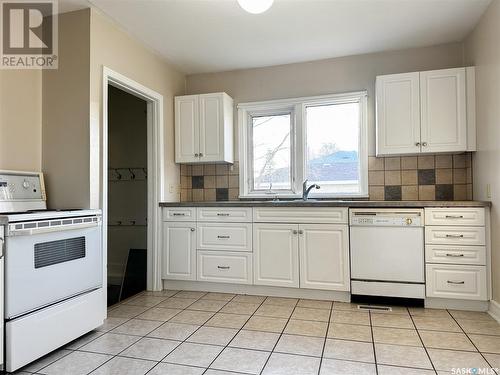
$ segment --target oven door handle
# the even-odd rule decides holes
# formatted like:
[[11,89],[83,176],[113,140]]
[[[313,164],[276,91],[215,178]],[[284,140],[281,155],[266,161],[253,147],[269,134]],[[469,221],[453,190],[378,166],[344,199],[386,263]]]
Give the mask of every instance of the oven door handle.
[[95,222],[91,223],[73,224],[63,225],[59,225],[51,227],[47,227],[28,229],[11,230],[9,233],[10,236],[25,236],[41,234],[74,230],[80,229],[89,228],[100,226],[100,222],[98,223]]
[[4,256],[5,239],[2,237],[0,237],[0,258],[1,260]]

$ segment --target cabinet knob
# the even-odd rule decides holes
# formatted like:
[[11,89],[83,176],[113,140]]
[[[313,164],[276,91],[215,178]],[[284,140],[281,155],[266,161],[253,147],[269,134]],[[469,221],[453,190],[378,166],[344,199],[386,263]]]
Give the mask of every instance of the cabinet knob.
[[199,157],[203,157],[203,153],[199,153]]
[[427,145],[427,142],[424,142],[423,141],[422,146],[427,147],[428,143]]
[[416,142],[415,145],[416,146],[420,146],[420,142]]
[[293,230],[292,233],[296,235],[297,233],[298,235],[298,231],[297,230]]
[[304,234],[304,231],[303,230],[299,230],[298,232],[300,235]]
[[190,231],[193,232],[195,231],[195,228],[190,228]]
[[197,157],[200,155],[197,153],[195,153],[194,156]]

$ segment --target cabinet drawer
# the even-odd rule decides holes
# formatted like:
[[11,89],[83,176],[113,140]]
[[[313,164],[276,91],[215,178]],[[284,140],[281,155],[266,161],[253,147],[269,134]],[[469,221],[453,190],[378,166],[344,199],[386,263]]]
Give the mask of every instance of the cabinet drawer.
[[475,226],[485,226],[485,212],[484,208],[425,208],[425,225],[433,225],[458,226],[462,225]]
[[426,267],[426,293],[427,297],[431,297],[474,300],[487,300],[486,270],[485,266],[442,265],[429,264]]
[[196,208],[192,207],[167,207],[163,209],[163,221],[196,221]]
[[200,221],[232,222],[252,222],[252,208],[244,208],[232,207],[228,208],[208,207],[199,207],[197,211],[197,219]]
[[223,282],[245,284],[252,284],[252,253],[209,251],[198,251],[197,254],[198,267],[197,276],[197,281],[204,281]]
[[425,231],[425,240],[426,244],[442,244],[475,245],[485,245],[485,227],[475,227],[431,226],[426,226]]
[[425,250],[425,258],[427,263],[441,263],[458,264],[481,265],[486,265],[486,248],[483,246],[464,246],[442,245],[426,245]]
[[240,223],[226,223],[222,224],[218,223],[198,223],[197,228],[197,249],[204,250],[244,251],[248,252],[252,252],[252,224]]
[[348,224],[348,208],[342,208],[321,207],[313,208],[291,207],[256,207],[254,210],[254,222],[285,223],[304,223],[302,224],[313,223],[340,224]]

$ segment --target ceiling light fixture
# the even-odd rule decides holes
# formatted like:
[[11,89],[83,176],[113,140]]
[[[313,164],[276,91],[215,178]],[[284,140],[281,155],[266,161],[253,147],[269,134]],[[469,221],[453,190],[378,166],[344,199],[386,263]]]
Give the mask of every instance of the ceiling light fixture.
[[259,14],[264,12],[268,10],[272,5],[274,1],[275,0],[237,0],[240,6],[246,11],[253,14]]

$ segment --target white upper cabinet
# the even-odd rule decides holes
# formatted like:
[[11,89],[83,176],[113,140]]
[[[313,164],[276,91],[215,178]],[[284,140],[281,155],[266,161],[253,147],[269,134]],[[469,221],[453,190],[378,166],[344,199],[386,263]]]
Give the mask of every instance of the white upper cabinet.
[[466,79],[465,68],[451,69],[428,71],[420,73],[421,121],[421,140],[422,152],[429,153],[463,151],[467,150],[467,124],[466,101]]
[[175,162],[180,163],[211,163],[218,162],[233,163],[233,100],[226,93],[212,93],[210,94],[180,96],[175,98]]
[[390,155],[475,151],[475,106],[474,83],[474,67],[469,68],[458,68],[380,76],[376,78],[377,136],[377,156]]
[[406,154],[420,152],[420,106],[419,73],[415,72],[413,73],[408,73],[379,76],[376,79],[376,99],[377,121],[377,154]]

